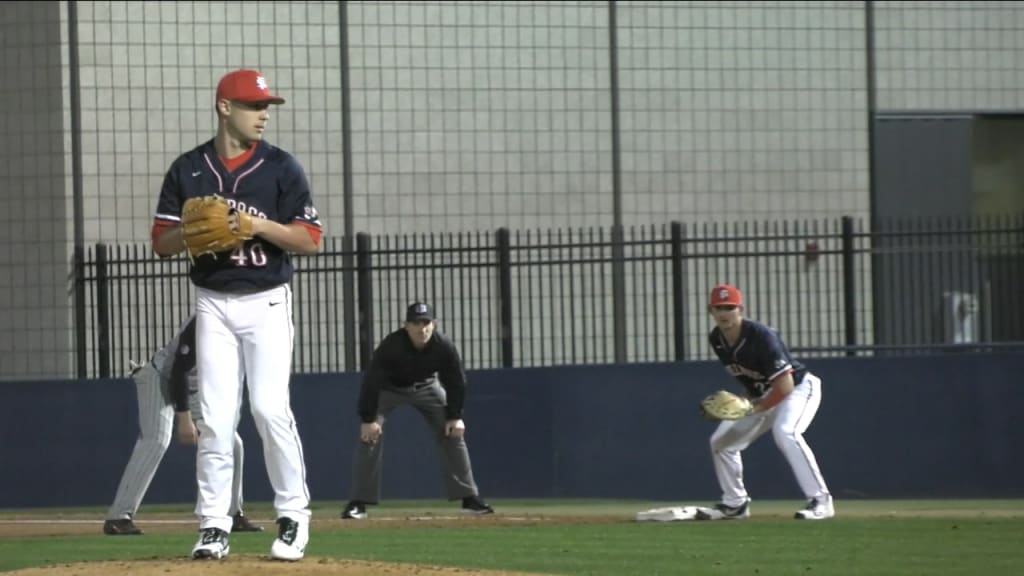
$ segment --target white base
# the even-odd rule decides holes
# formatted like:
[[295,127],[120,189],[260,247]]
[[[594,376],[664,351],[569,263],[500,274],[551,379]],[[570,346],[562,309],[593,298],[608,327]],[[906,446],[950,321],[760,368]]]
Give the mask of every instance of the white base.
[[636,513],[636,521],[641,522],[647,521],[666,522],[696,520],[699,507],[689,506],[684,507],[672,507],[656,508]]

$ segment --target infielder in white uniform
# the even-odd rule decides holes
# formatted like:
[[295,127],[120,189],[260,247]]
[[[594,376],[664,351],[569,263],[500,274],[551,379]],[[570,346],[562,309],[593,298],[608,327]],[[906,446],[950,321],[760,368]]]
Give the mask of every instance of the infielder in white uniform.
[[743,385],[755,406],[751,414],[739,420],[721,421],[710,440],[715,472],[722,491],[722,500],[711,508],[700,508],[697,519],[708,520],[747,518],[750,514],[750,499],[743,481],[742,451],[769,430],[793,472],[800,488],[807,499],[806,506],[794,514],[797,519],[818,520],[834,517],[834,504],[813,452],[802,435],[812,422],[820,405],[822,392],[821,381],[791,356],[779,333],[766,325],[745,318],[742,294],[735,286],[724,284],[712,289],[708,308],[717,325],[709,334],[709,343],[727,371]]
[[251,216],[253,237],[235,249],[213,254],[193,254],[190,276],[196,290],[199,397],[202,415],[197,462],[199,537],[191,553],[195,559],[219,559],[228,556],[231,527],[230,489],[234,465],[232,440],[245,381],[254,422],[262,440],[268,476],[275,494],[278,534],[271,547],[271,558],[292,561],[302,559],[309,537],[310,503],[302,445],[290,404],[290,381],[293,339],[291,279],[294,271],[289,252],[312,255],[320,251],[321,225],[303,168],[291,154],[262,140],[272,104],[282,104],[285,100],[271,93],[266,78],[255,70],[237,70],[222,77],[214,100],[219,123],[215,137],[178,157],[167,172],[158,202],[153,229],[153,251],[162,256],[171,256],[186,250],[181,229],[182,207],[188,199],[216,195],[223,196],[231,207]]
[[[201,419],[197,395],[197,373],[195,363],[195,315],[188,318],[169,342],[154,353],[149,362],[132,370],[132,377],[136,385],[138,410],[139,434],[130,458],[121,478],[113,503],[107,513],[103,528],[106,535],[140,535],[144,532],[135,525],[133,519],[164,455],[170,443],[173,425],[176,419],[178,440],[185,445],[196,445],[197,438],[194,420]],[[244,458],[244,448],[240,436],[236,433],[234,439],[234,474],[231,497],[232,532],[258,532],[264,529],[249,522],[242,509],[242,482]]]

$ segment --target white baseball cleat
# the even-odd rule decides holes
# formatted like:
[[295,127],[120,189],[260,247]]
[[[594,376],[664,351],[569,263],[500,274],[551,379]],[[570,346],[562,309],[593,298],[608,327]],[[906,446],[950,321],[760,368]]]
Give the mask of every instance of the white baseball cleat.
[[827,496],[820,498],[811,498],[805,508],[795,512],[794,519],[813,520],[820,520],[834,517],[835,514],[833,502],[831,496]]
[[750,500],[748,499],[741,504],[736,506],[730,506],[723,503],[718,503],[710,508],[701,507],[697,509],[696,519],[701,520],[727,520],[744,519],[750,517]]
[[226,558],[230,550],[228,533],[217,528],[208,528],[200,530],[199,538],[192,551],[192,559],[221,559]]
[[287,517],[282,517],[277,520],[279,530],[278,535],[272,544],[271,557],[276,560],[295,561],[303,558],[305,548],[309,540],[309,527],[307,522],[299,522]]

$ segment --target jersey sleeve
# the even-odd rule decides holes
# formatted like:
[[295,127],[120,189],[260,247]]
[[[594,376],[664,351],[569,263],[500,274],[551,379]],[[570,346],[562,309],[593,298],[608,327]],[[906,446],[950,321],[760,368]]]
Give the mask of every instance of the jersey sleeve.
[[283,223],[297,222],[318,230],[322,230],[322,224],[317,210],[313,203],[309,182],[304,170],[297,160],[291,155],[286,155],[282,178],[281,213]]
[[181,223],[181,211],[183,200],[179,177],[179,167],[182,161],[179,157],[171,166],[165,174],[154,217],[154,225],[174,225]]

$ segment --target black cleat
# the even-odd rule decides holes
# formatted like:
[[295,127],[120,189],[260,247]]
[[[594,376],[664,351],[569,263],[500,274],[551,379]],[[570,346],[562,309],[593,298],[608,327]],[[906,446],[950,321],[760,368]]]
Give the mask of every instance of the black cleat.
[[232,533],[243,532],[264,532],[264,527],[253,523],[245,516],[240,512],[233,516]]
[[145,533],[134,524],[132,518],[121,519],[105,520],[103,527],[104,534],[109,535],[141,535]]
[[745,519],[750,517],[750,500],[748,499],[738,506],[730,506],[723,503],[716,503],[710,508],[698,508],[696,520],[724,520]]
[[359,520],[366,519],[367,517],[366,507],[364,503],[359,501],[353,500],[346,505],[341,514],[341,519],[355,519]]
[[470,496],[462,498],[462,510],[463,514],[478,515],[494,514],[493,508],[477,496]]

